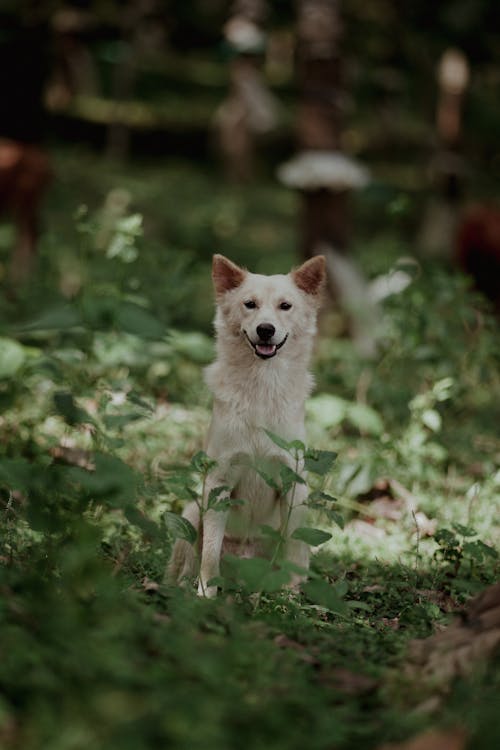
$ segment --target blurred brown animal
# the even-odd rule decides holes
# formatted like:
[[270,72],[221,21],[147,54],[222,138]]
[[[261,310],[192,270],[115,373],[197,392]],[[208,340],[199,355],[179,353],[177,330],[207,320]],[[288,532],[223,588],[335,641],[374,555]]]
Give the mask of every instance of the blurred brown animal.
[[17,235],[11,258],[9,275],[14,284],[25,281],[33,269],[39,232],[39,216],[42,199],[51,175],[49,156],[39,145],[24,143],[0,137],[0,216],[10,218],[14,223]]
[[469,209],[461,223],[457,235],[456,252],[458,261],[463,270],[473,278],[475,287],[492,301],[498,313],[500,313],[500,207],[493,205],[475,205]]

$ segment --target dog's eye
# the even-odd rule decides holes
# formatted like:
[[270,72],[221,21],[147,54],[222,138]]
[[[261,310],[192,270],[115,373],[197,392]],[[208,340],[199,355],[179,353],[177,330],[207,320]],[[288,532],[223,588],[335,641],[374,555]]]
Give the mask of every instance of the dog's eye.
[[282,310],[286,310],[284,311],[291,309],[292,305],[290,303],[286,302],[282,302],[281,304],[280,302],[279,308]]
[[248,309],[255,309],[257,306],[255,301],[253,300],[249,300],[244,302],[244,306]]

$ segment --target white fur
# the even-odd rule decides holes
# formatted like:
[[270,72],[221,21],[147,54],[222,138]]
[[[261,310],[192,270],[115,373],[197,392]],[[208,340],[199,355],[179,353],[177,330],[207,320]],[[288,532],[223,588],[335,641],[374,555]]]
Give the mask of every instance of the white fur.
[[[289,536],[302,522],[302,503],[306,494],[306,487],[297,483],[293,497],[293,507],[289,513],[291,498],[279,499],[251,465],[256,458],[277,459],[290,463],[290,456],[275,445],[265,433],[264,427],[287,440],[305,440],[304,403],[314,383],[308,369],[312,352],[322,280],[310,294],[297,286],[295,274],[266,276],[246,272],[242,283],[228,291],[219,292],[215,321],[217,359],[206,370],[206,382],[214,397],[213,412],[206,443],[206,453],[218,463],[209,476],[204,501],[212,488],[228,484],[232,497],[242,498],[245,503],[226,512],[205,510],[202,524],[199,510],[193,502],[183,513],[199,530],[201,555],[199,593],[214,597],[217,588],[206,583],[218,575],[221,552],[226,548],[245,557],[257,553],[261,545],[260,526],[265,524],[286,533],[285,558],[303,568],[308,568],[309,551],[307,545]],[[177,541],[170,566],[170,577],[178,580],[197,573],[195,551],[185,542]],[[260,359],[251,344],[260,340],[256,329],[261,323],[272,324],[276,330],[270,343],[285,342],[272,358]],[[244,302],[255,300],[256,309],[246,309]],[[308,261],[324,269],[323,258]],[[279,309],[282,302],[292,304],[289,310]]]

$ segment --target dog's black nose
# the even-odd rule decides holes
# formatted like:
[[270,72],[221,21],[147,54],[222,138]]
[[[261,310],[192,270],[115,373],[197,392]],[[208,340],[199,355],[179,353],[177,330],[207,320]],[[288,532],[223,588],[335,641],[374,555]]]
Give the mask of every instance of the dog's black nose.
[[261,340],[267,341],[273,337],[275,333],[275,327],[271,324],[267,323],[263,323],[258,325],[256,329],[257,333]]

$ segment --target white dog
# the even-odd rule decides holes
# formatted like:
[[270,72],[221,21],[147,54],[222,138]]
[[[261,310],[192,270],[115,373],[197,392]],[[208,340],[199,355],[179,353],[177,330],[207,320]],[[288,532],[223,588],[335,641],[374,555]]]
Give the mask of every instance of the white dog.
[[[307,491],[304,485],[296,484],[294,492],[283,498],[264,481],[254,468],[256,460],[275,459],[290,464],[290,456],[273,442],[266,433],[266,429],[287,440],[305,440],[304,405],[314,383],[309,368],[316,328],[317,315],[326,278],[326,267],[323,255],[314,257],[287,275],[265,276],[248,272],[220,255],[214,255],[212,275],[217,303],[215,322],[217,358],[206,370],[206,381],[214,397],[213,413],[206,445],[206,454],[217,462],[206,483],[202,514],[196,502],[188,505],[183,514],[198,530],[200,562],[198,567],[195,548],[183,539],[176,542],[169,568],[170,580],[179,580],[199,574],[198,593],[213,597],[218,589],[207,582],[218,576],[221,553],[227,550],[246,557],[261,553],[265,546],[260,527],[266,525],[285,534],[284,558],[305,570],[309,565],[309,549],[304,542],[290,536],[301,524],[303,504]],[[209,491],[226,486],[225,497],[240,498],[243,502],[224,511],[207,508]]]

